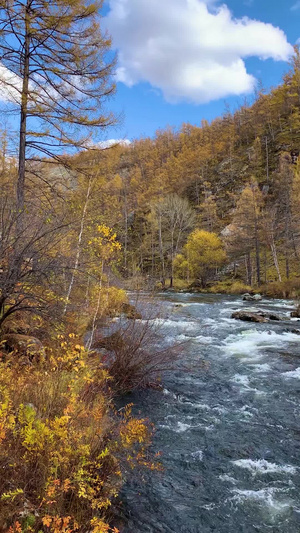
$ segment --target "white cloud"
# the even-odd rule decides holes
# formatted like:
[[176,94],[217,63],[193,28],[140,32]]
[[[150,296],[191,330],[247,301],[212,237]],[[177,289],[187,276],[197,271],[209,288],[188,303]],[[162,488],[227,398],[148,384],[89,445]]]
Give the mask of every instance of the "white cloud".
[[131,143],[131,141],[127,139],[111,139],[104,141],[100,141],[100,142],[96,144],[102,148],[107,148],[118,145],[125,146],[129,146]]
[[297,2],[291,6],[291,11],[296,11],[300,9],[300,0],[297,0],[299,1],[295,1]]
[[109,140],[105,140],[97,142],[96,143],[91,140],[86,143],[86,147],[89,148],[99,148],[104,149],[109,148],[113,146],[119,145],[124,146],[129,146],[132,142],[128,139],[107,139]]
[[22,87],[22,80],[3,65],[0,62],[0,100],[5,102],[16,103],[20,103],[20,94]]
[[247,72],[244,59],[255,55],[261,59],[287,60],[293,51],[282,30],[271,25],[247,18],[235,19],[225,5],[209,9],[207,4],[213,5],[212,1],[193,0],[109,0],[110,11],[106,19],[108,29],[112,36],[115,47],[119,49],[119,66],[117,70],[117,79],[128,86],[132,86],[142,81],[146,81],[162,91],[167,101],[172,102],[183,100],[196,103],[203,103],[230,95],[238,95],[252,91],[255,84],[255,78]]

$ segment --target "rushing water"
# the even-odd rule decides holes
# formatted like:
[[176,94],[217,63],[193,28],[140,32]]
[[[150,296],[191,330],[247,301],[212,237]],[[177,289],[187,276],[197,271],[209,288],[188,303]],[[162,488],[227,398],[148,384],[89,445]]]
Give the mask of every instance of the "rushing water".
[[[163,473],[147,472],[144,481],[136,481],[126,484],[122,495],[123,505],[122,513],[126,525],[120,528],[123,533],[250,533],[255,532],[300,533],[300,417],[299,408],[300,380],[300,335],[284,330],[300,327],[296,322],[253,324],[230,319],[231,313],[244,305],[240,298],[215,295],[168,294],[160,297],[166,318],[159,321],[165,343],[189,341],[185,346],[185,359],[194,363],[191,372],[178,370],[165,376],[163,392],[151,390],[130,397],[143,417],[147,416],[155,423],[154,451],[162,451]],[[254,305],[288,315],[293,306],[292,302],[265,300]],[[201,362],[204,358],[207,363],[204,367]]]

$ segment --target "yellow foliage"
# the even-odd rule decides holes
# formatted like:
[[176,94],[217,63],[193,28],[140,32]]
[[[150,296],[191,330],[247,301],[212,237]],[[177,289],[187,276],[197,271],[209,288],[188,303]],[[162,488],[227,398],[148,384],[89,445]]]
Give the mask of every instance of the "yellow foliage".
[[126,462],[131,468],[138,464],[151,468],[146,459],[146,452],[150,442],[151,431],[146,421],[132,418],[130,406],[121,417],[113,411],[108,385],[110,378],[106,370],[94,364],[82,348],[78,349],[76,335],[70,335],[65,339],[60,336],[57,340],[58,349],[53,349],[46,363],[39,367],[13,366],[0,362],[0,423],[1,430],[0,453],[0,530],[6,522],[11,526],[10,533],[22,531],[27,518],[24,509],[29,512],[33,523],[25,530],[35,532],[42,530],[51,533],[67,533],[91,526],[94,532],[114,532],[106,521],[106,512],[117,495],[122,484],[123,472]]
[[200,279],[204,286],[210,274],[225,263],[226,259],[226,253],[221,239],[214,233],[198,229],[195,229],[189,236],[186,244],[183,249],[183,253],[178,255],[174,261],[174,267],[178,274],[178,275],[187,277],[190,276],[194,279]]
[[88,244],[92,247],[92,251],[95,256],[96,257],[103,261],[108,261],[114,259],[117,255],[121,248],[121,244],[117,240],[117,235],[113,231],[113,230],[104,224],[97,226],[96,231],[96,235],[89,240]]
[[217,293],[230,294],[242,294],[250,291],[253,289],[249,286],[239,281],[226,280],[228,281],[222,281],[217,283],[211,287],[209,287],[209,292],[217,294]]

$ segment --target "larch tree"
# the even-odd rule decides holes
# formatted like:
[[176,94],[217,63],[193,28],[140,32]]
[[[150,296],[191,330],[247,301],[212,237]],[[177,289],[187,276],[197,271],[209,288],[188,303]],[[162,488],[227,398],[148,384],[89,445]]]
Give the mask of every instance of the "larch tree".
[[231,231],[227,238],[227,244],[230,251],[234,256],[237,249],[241,255],[244,253],[246,257],[247,279],[248,284],[252,285],[252,277],[251,254],[253,251],[255,255],[256,273],[256,280],[259,285],[261,281],[260,253],[262,224],[262,218],[263,196],[259,188],[256,180],[252,178],[251,182],[243,189],[237,202],[231,226]]
[[199,216],[200,226],[204,229],[210,232],[216,232],[220,227],[220,222],[217,211],[217,205],[215,197],[211,190],[210,183],[204,181],[204,197],[203,201],[199,206],[198,211],[199,209]]
[[297,201],[297,176],[294,171],[290,154],[286,152],[280,153],[279,164],[279,168],[275,180],[275,185],[278,198],[277,204],[278,210],[278,233],[280,237],[280,247],[285,259],[285,275],[288,280],[290,276],[290,267],[291,259],[295,257],[299,264],[299,259],[296,240],[297,242],[298,225],[297,221],[299,214],[297,214],[296,219],[293,215],[297,209],[296,205]]
[[[75,178],[76,169],[71,158],[75,151],[89,148],[97,138],[97,134],[114,122],[114,116],[105,110],[105,101],[115,91],[112,77],[114,62],[110,50],[110,39],[100,29],[100,11],[103,1],[75,0],[0,0],[0,90],[8,102],[6,106],[9,112],[13,111],[19,115],[17,172],[16,183],[16,199],[10,215],[7,207],[0,221],[0,233],[6,235],[5,246],[0,249],[0,259],[2,266],[0,277],[0,320],[3,324],[7,316],[18,310],[31,311],[47,307],[45,286],[55,279],[57,289],[60,274],[64,274],[64,258],[54,261],[55,246],[65,235],[72,219],[68,218],[68,209],[60,202],[52,193],[56,178],[53,164],[69,169],[71,180]],[[48,205],[40,200],[45,189],[50,192]],[[84,220],[85,213],[84,208],[80,220]],[[49,184],[44,188],[45,181]]]
[[1,88],[18,107],[20,115],[18,175],[16,200],[17,210],[22,213],[25,206],[25,181],[28,161],[38,161],[41,156],[61,161],[58,154],[69,152],[73,148],[87,148],[92,130],[102,129],[113,123],[114,119],[110,113],[105,113],[103,106],[105,98],[113,93],[114,87],[111,78],[114,61],[108,57],[110,50],[110,39],[100,31],[99,12],[102,2],[91,2],[87,0],[0,0],[0,62],[6,70],[0,81]]

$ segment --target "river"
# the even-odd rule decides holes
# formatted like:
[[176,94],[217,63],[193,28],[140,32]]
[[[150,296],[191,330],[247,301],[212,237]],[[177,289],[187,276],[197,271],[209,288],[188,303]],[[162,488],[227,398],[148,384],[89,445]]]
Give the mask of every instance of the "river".
[[[124,526],[120,528],[123,533],[249,533],[256,532],[300,533],[300,428],[299,398],[300,390],[300,335],[284,330],[298,327],[295,321],[262,324],[245,323],[230,318],[233,311],[247,305],[238,297],[214,295],[165,294],[158,297],[165,318],[157,320],[164,343],[189,341],[185,346],[185,360],[193,363],[191,372],[177,370],[164,376],[164,391],[147,390],[130,396],[128,400],[134,402],[136,412],[151,419],[156,428],[152,450],[162,452],[163,473],[147,472],[142,480],[134,480],[126,484],[122,492]],[[293,302],[282,300],[263,300],[254,306],[289,315]]]

